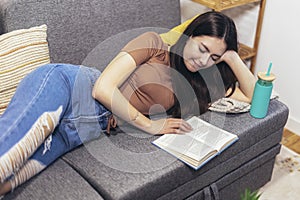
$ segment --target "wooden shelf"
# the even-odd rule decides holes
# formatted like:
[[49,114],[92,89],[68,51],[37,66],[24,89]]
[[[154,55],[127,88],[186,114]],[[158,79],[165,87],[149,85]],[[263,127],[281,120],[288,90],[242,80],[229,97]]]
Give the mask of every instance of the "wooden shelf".
[[220,11],[235,7],[250,3],[256,2],[260,2],[260,0],[193,0],[193,1],[201,4],[216,11]]
[[238,54],[240,55],[241,59],[246,60],[252,58],[256,56],[256,53],[255,49],[252,48],[240,43],[239,45]]

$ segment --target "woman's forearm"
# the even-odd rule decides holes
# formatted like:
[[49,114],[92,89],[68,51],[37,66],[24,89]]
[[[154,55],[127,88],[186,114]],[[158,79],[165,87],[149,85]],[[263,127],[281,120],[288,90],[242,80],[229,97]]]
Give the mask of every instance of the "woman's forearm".
[[123,120],[148,133],[153,134],[184,133],[192,130],[188,123],[181,119],[169,118],[164,118],[156,120],[152,120],[148,118],[138,111],[119,90],[120,85],[129,77],[136,68],[136,64],[132,57],[128,54],[122,51],[106,68],[96,82],[93,89],[92,96],[96,99],[106,107],[111,110],[113,114],[117,116]]
[[[157,120],[154,121],[148,118],[143,114],[136,109],[123,95],[120,91],[119,89],[115,89],[114,92],[106,92],[101,94],[103,95],[99,96],[95,96],[95,98],[108,108],[111,109],[112,113],[128,123],[148,133],[153,135],[157,134],[166,133],[170,133],[175,132],[171,129],[166,130],[165,123],[166,125],[168,119],[164,119],[164,118]],[[186,131],[188,125],[184,122],[175,125],[175,128],[179,129],[179,127],[184,127],[179,130],[182,131]],[[174,127],[174,125],[170,126]]]
[[112,112],[123,120],[143,130],[146,130],[151,124],[151,120],[138,111],[135,107],[131,105],[129,101],[123,95],[118,88],[110,89],[106,87],[104,88],[99,88],[98,86],[97,90],[99,95],[95,95],[94,98],[95,98],[105,106],[112,111]]
[[226,53],[228,53],[224,59],[224,60],[231,68],[238,80],[239,86],[239,87],[243,93],[248,99],[249,102],[251,102],[252,97],[255,84],[256,80],[254,76],[249,69],[244,63],[236,52],[232,51],[228,52]]

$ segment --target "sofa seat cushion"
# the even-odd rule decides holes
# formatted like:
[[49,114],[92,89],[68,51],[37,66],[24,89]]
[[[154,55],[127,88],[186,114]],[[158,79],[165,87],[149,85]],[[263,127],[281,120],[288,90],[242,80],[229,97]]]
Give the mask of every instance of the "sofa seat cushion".
[[60,159],[53,164],[40,174],[29,181],[23,184],[22,187],[17,188],[11,193],[5,196],[2,200],[10,200],[39,199],[56,200],[60,199],[69,200],[79,199],[84,200],[103,200],[103,198],[73,169],[65,162]]
[[135,129],[128,127],[108,137],[103,134],[99,139],[86,144],[64,156],[64,159],[84,176],[105,199],[155,199],[163,196],[169,193],[176,188],[181,188],[183,197],[187,197],[202,188],[214,182],[225,175],[238,168],[279,143],[282,135],[282,129],[287,120],[288,110],[286,106],[277,100],[272,100],[270,104],[270,111],[266,118],[257,120],[251,117],[249,113],[234,115],[227,115],[219,113],[208,112],[200,116],[204,119],[233,133],[238,135],[240,139],[228,149],[218,156],[196,171],[179,161],[172,156],[152,145],[151,141],[155,140],[157,136],[150,136]]
[[[249,148],[233,156],[229,159],[221,162],[221,156],[217,157],[202,168],[196,171],[164,152],[159,150],[155,147],[152,151],[147,150],[146,145],[137,142],[131,144],[139,146],[139,155],[131,149],[120,146],[117,148],[123,148],[123,154],[115,153],[113,145],[118,145],[114,139],[101,139],[90,143],[64,156],[64,160],[68,160],[69,164],[78,170],[97,190],[106,199],[115,199],[119,200],[130,199],[155,199],[159,198],[170,199],[171,196],[177,196],[183,199],[201,189],[213,183],[222,177],[238,168],[274,146],[277,140],[277,146],[282,132],[278,131]],[[122,136],[118,135],[119,141],[124,140],[128,140],[124,133]]]

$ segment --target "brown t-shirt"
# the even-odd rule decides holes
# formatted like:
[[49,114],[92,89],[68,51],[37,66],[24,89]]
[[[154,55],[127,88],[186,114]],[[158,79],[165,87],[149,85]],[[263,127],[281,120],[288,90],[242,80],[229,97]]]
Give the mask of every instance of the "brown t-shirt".
[[159,113],[163,111],[162,109],[167,110],[172,107],[174,103],[174,99],[170,73],[168,46],[162,40],[158,34],[153,32],[147,32],[130,41],[122,50],[130,54],[136,62],[137,68],[121,86],[120,89],[122,93],[129,101],[133,105],[143,114],[150,114]]

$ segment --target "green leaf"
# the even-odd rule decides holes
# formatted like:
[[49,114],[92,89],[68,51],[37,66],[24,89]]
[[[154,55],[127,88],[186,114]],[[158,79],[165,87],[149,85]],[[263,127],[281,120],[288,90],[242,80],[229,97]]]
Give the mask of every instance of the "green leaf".
[[246,189],[245,190],[244,194],[241,195],[241,200],[258,200],[260,198],[261,194],[258,193],[258,191],[251,192],[248,188]]

